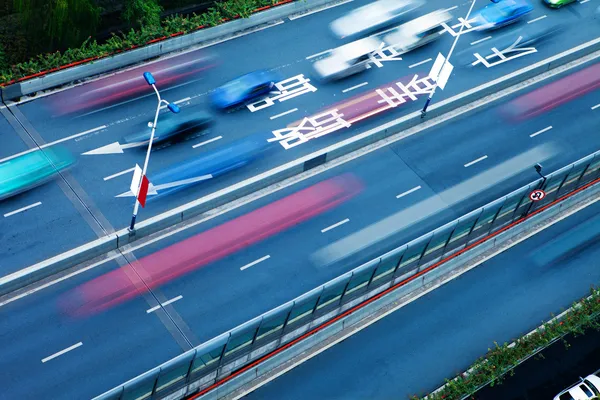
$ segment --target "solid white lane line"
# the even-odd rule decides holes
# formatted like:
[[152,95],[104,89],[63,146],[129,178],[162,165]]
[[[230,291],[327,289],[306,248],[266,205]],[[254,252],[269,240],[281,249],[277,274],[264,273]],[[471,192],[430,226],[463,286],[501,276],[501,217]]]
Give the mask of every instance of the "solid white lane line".
[[270,255],[267,255],[263,257],[248,264],[247,264],[240,268],[242,271],[253,266],[270,258]]
[[16,158],[22,155],[28,154],[38,150],[39,149],[43,149],[65,141],[76,138],[82,136],[107,128],[107,126],[103,125],[71,136],[51,142],[35,148],[24,151],[25,152],[18,153],[0,160],[0,163],[6,161]]
[[349,88],[343,90],[342,92],[345,93],[353,90],[363,86],[368,85],[368,82],[364,82],[362,83]]
[[428,58],[428,59],[422,61],[411,65],[410,64],[409,68],[413,68],[415,67],[429,62],[432,61],[432,58]]
[[270,117],[271,120],[273,120],[280,117],[294,112],[298,110],[299,109],[295,108],[288,111],[275,115]]
[[210,143],[218,140],[222,139],[222,136],[218,136],[218,137],[213,138],[203,142],[198,143],[198,144],[191,146],[194,148],[196,148]]
[[458,6],[453,6],[453,7],[446,9],[443,11],[448,12],[458,8]]
[[164,307],[170,304],[182,299],[183,297],[184,296],[180,295],[176,297],[163,303],[161,303],[161,305],[153,307],[154,308],[149,309],[146,311],[148,314],[153,312],[157,310],[162,306]]
[[32,204],[8,213],[4,214],[4,217],[8,217],[27,210],[38,206],[42,204],[41,202],[37,202],[37,203]]
[[549,126],[545,128],[530,135],[532,138],[536,136],[552,129],[553,127],[551,126]]
[[600,107],[600,103],[596,105],[591,107],[591,110],[594,110]]
[[464,165],[464,167],[468,167],[473,165],[488,158],[488,157],[489,156],[485,155],[481,157],[468,163]]
[[543,19],[547,17],[548,16],[544,15],[543,16],[536,18],[527,22],[529,24],[530,24]]
[[68,352],[81,346],[84,343],[80,342],[76,344],[71,346],[52,355],[41,360],[42,363],[45,363]]
[[583,4],[588,2],[591,0],[583,0],[578,2],[581,4]]
[[416,187],[415,187],[400,194],[396,196],[397,199],[401,198],[418,190],[422,188],[421,187],[420,185]]
[[135,167],[128,169],[117,173],[104,178],[102,179],[105,181],[109,180],[122,175],[126,174],[135,170]]
[[340,226],[350,221],[349,220],[348,218],[347,218],[343,220],[326,228],[321,230],[322,233],[324,233],[335,228]]
[[[186,98],[172,102],[172,103],[177,105],[184,102],[190,101],[191,99],[192,98],[188,97]],[[162,110],[167,108],[167,106],[161,106],[160,109]]]
[[492,38],[492,36],[488,36],[488,37],[483,38],[470,43],[470,45],[473,45],[483,42]]
[[352,0],[347,0],[342,2],[326,7],[316,10],[297,16],[288,17],[291,21],[302,18],[306,16],[310,15],[329,9],[348,3],[354,1]]
[[305,58],[307,60],[312,59],[310,58],[314,58],[327,53],[331,51],[331,49],[327,50],[326,50],[319,53],[314,54]]

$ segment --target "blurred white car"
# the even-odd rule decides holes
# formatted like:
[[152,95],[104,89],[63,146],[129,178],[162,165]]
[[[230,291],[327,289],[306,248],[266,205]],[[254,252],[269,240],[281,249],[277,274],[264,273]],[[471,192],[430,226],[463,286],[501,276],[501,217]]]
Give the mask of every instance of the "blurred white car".
[[326,57],[313,63],[313,67],[321,80],[326,81],[340,79],[366,70],[370,61],[370,55],[379,49],[381,43],[373,38],[367,37],[334,49],[327,53]]
[[576,384],[563,391],[554,397],[554,400],[588,400],[593,399],[600,395],[600,370],[582,379]]
[[365,35],[394,24],[399,23],[404,16],[420,7],[425,3],[421,0],[379,0],[351,11],[344,16],[335,20],[330,24],[330,28],[334,35],[341,39],[354,36]]
[[403,24],[387,33],[383,36],[383,41],[388,45],[393,47],[398,51],[404,53],[415,49],[433,41],[438,39],[446,28],[441,24],[448,24],[452,19],[452,15],[448,12],[444,10],[439,10],[425,15]]

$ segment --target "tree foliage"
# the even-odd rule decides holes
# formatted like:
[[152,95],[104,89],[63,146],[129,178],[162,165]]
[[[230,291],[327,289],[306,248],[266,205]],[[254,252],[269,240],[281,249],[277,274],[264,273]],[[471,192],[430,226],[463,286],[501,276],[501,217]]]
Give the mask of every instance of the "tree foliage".
[[131,24],[136,24],[145,27],[156,27],[160,25],[160,20],[162,9],[157,0],[127,0],[122,15],[124,20],[125,20]]

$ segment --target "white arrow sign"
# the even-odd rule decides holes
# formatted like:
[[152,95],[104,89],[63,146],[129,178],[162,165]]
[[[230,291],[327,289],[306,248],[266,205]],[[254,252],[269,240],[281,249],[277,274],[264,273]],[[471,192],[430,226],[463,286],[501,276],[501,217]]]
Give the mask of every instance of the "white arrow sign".
[[[211,174],[201,176],[187,179],[168,183],[155,186],[151,183],[150,183],[148,191],[148,195],[157,195],[158,193],[157,191],[190,184],[213,178]],[[131,190],[120,194],[114,197],[136,197]]]
[[143,146],[149,144],[149,139],[148,141],[131,143],[132,144],[120,144],[119,142],[115,142],[87,152],[81,154],[83,155],[93,155],[116,154],[122,154],[124,149],[126,149]]

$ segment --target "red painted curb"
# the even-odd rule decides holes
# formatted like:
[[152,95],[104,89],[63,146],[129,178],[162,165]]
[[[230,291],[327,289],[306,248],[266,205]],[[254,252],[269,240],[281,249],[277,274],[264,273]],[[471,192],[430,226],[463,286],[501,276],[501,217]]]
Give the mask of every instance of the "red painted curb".
[[277,349],[265,355],[212,385],[195,394],[188,397],[188,400],[194,400],[229,381],[261,363],[267,360],[338,321],[402,286],[420,277],[430,271],[455,258],[469,250],[493,238],[511,228],[523,222],[574,195],[600,182],[599,178],[559,198],[524,217],[489,235],[432,265],[420,272],[402,281],[380,293],[370,298],[339,315],[297,338]]
[[[50,73],[86,63],[95,60],[106,58],[125,51],[134,49],[165,40],[169,38],[186,34],[182,31],[170,35],[148,41],[142,45],[134,45],[124,50],[120,49],[102,56],[92,57],[86,59],[73,62],[65,65],[42,71],[29,75],[20,78],[16,78],[6,83],[0,83],[0,88],[8,86],[15,83],[19,83],[28,80],[40,77]],[[283,0],[283,1],[259,8],[252,11],[252,14],[281,5],[287,4],[298,0]],[[194,31],[208,28],[208,26],[203,25],[198,27],[194,30],[187,33],[191,33]],[[232,20],[228,18],[224,18],[220,22],[228,22]],[[238,14],[232,19],[235,20],[241,18]]]

